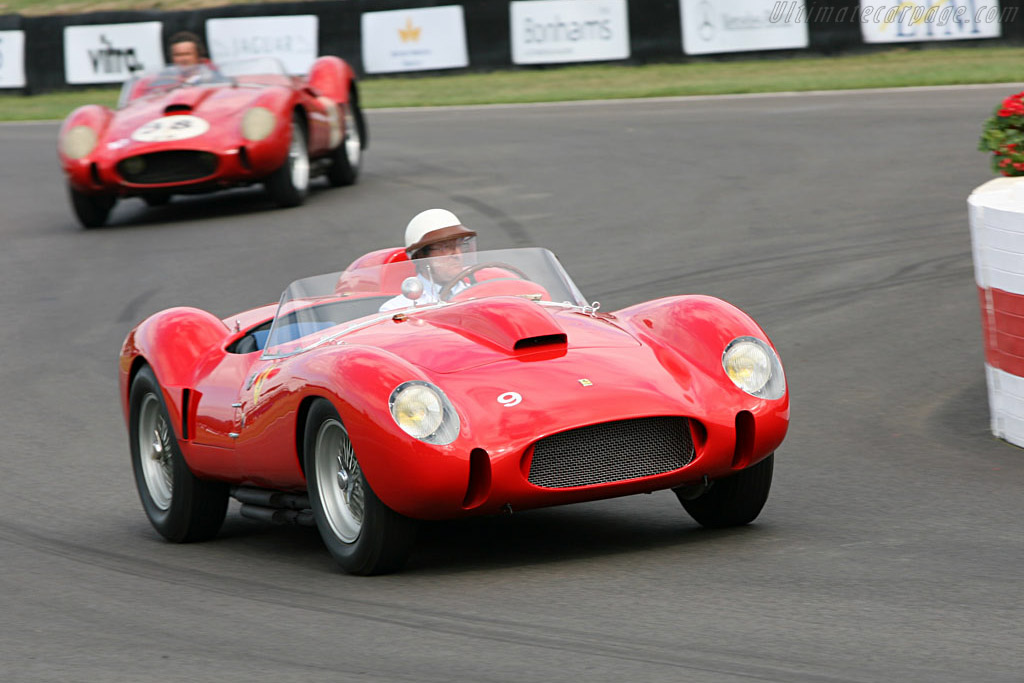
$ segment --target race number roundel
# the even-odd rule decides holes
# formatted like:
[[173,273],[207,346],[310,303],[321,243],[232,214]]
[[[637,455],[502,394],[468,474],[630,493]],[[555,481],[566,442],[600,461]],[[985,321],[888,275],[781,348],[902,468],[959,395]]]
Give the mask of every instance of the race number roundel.
[[199,136],[208,131],[210,126],[204,119],[191,115],[173,115],[152,120],[135,130],[131,136],[133,140],[141,142],[167,142],[183,140]]

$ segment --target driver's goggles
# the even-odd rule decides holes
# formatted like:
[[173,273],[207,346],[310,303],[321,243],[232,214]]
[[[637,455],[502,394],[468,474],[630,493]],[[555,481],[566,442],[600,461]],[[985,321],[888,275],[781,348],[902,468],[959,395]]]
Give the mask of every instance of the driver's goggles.
[[422,247],[422,254],[427,257],[459,253],[467,253],[475,251],[475,236],[467,236],[447,240]]

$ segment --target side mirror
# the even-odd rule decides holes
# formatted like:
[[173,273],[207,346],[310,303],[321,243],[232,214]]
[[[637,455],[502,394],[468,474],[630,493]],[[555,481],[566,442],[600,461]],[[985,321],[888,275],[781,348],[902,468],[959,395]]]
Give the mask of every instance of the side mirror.
[[423,284],[418,277],[413,276],[404,279],[401,285],[401,294],[406,298],[413,301],[417,300],[422,296],[424,289]]

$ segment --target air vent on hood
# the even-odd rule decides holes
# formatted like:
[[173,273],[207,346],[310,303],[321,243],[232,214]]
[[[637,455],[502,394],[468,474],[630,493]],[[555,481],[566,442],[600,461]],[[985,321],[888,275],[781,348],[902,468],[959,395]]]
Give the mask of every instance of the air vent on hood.
[[514,350],[518,350],[553,345],[563,345],[567,344],[567,335],[564,333],[551,334],[529,337],[517,340],[514,345]]
[[167,106],[164,110],[165,115],[168,115],[180,113],[187,113],[192,111],[192,106],[188,104],[172,104]]

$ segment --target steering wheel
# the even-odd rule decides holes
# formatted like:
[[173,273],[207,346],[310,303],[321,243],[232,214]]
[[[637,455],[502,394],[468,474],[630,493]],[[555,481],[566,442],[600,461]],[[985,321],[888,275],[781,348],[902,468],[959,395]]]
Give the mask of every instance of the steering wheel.
[[508,264],[499,262],[486,262],[471,265],[463,269],[448,282],[440,291],[437,298],[442,301],[448,301],[452,295],[452,290],[456,284],[466,278],[470,278],[470,284],[467,290],[478,283],[473,275],[486,268],[497,268],[509,271],[519,279],[526,280],[530,279],[524,272],[517,268]]

